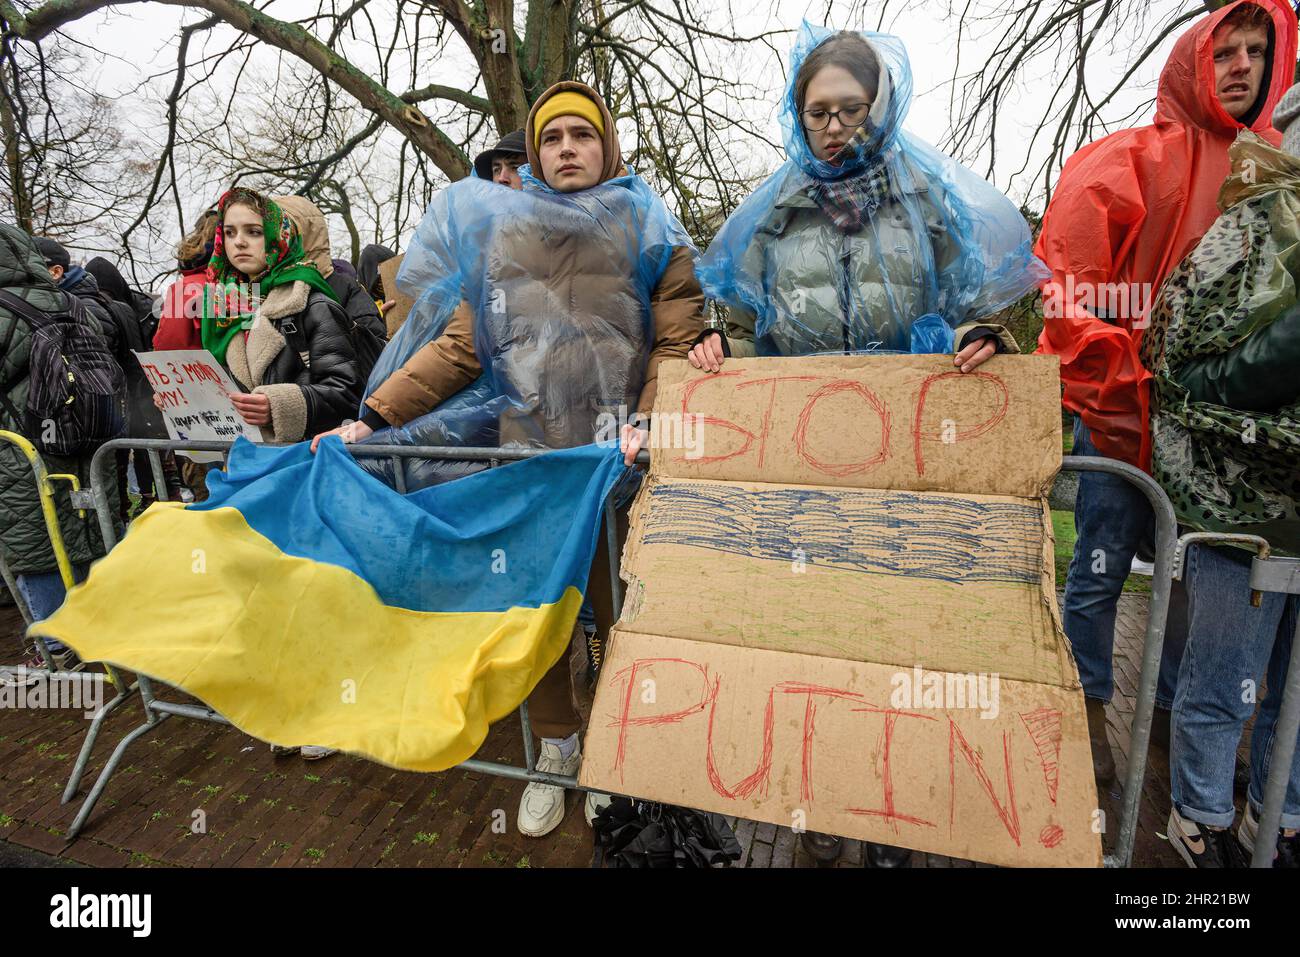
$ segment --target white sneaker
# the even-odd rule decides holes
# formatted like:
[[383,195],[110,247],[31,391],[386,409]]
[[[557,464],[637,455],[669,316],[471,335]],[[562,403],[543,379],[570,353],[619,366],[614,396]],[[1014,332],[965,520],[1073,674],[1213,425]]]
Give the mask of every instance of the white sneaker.
[[300,748],[302,759],[310,761],[323,759],[336,753],[336,749],[329,748],[321,746],[303,746]]
[[[546,835],[557,827],[565,816],[565,788],[531,781],[525,789],[521,798],[517,821],[518,830],[526,836],[539,837]],[[580,742],[567,760],[562,758],[560,747],[543,740],[536,769],[543,772],[568,776],[576,774],[581,764],[581,749]]]
[[1232,835],[1230,828],[1213,828],[1183,817],[1175,805],[1171,810],[1166,829],[1167,838],[1171,846],[1190,868],[1243,868],[1249,865],[1239,841]]
[[605,808],[612,804],[613,796],[607,793],[591,791],[587,792],[584,807],[584,815],[586,822],[589,827],[593,826],[595,817]]
[[1238,830],[1238,838],[1247,855],[1253,855],[1255,843],[1258,835],[1259,824],[1249,801],[1246,801],[1246,810]]

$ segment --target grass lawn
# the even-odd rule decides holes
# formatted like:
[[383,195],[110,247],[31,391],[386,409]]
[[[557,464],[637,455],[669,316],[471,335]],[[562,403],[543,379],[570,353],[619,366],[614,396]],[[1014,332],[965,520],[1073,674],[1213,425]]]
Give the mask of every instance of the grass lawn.
[[[1063,590],[1070,561],[1073,554],[1076,536],[1073,515],[1070,511],[1052,510],[1052,522],[1055,539],[1055,564],[1056,584],[1057,590]],[[1138,575],[1130,575],[1124,585],[1124,593],[1151,594],[1149,577]]]

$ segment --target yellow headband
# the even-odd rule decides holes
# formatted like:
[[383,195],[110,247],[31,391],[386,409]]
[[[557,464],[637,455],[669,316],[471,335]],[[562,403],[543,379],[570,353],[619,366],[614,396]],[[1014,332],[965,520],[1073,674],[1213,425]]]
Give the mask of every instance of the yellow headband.
[[583,94],[572,91],[562,91],[549,98],[538,109],[534,117],[534,146],[539,150],[541,135],[547,124],[558,117],[569,115],[577,116],[590,122],[603,138],[604,132],[603,118],[597,104]]

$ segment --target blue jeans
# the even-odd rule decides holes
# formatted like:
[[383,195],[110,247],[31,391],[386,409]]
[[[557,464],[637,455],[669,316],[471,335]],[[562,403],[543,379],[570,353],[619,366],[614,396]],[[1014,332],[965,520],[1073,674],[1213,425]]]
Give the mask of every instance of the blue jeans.
[[[1233,785],[1235,757],[1245,723],[1255,709],[1256,693],[1266,672],[1268,693],[1260,703],[1251,741],[1251,769],[1248,799],[1259,814],[1300,604],[1300,597],[1264,592],[1260,608],[1251,607],[1249,585],[1250,554],[1240,550],[1197,545],[1190,548],[1187,563],[1190,631],[1180,670],[1171,727],[1171,796],[1182,817],[1210,826],[1229,827],[1234,821]],[[1300,761],[1293,763],[1281,821],[1284,828],[1300,828]]]
[[[39,622],[53,615],[63,603],[66,593],[60,573],[56,572],[29,574],[19,574],[15,576],[17,586],[35,622]],[[85,580],[89,567],[89,563],[77,563],[72,566],[75,583],[79,583]],[[67,647],[55,639],[42,639],[50,653],[61,653]]]
[[[1065,586],[1063,626],[1072,647],[1085,696],[1109,702],[1113,692],[1112,658],[1117,603],[1139,545],[1153,536],[1154,514],[1145,495],[1134,485],[1119,476],[1093,472],[1081,472],[1075,506],[1076,543]],[[1164,642],[1156,700],[1165,709],[1172,706],[1186,628],[1180,627],[1179,602],[1175,597]],[[1073,455],[1100,456],[1083,421],[1075,417]]]

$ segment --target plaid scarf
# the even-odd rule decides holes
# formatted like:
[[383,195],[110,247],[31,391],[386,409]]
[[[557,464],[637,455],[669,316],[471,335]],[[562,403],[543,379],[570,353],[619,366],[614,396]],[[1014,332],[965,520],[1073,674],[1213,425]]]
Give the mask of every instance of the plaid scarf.
[[[863,228],[879,206],[891,196],[891,182],[885,162],[878,158],[862,171],[839,180],[818,180],[809,188],[809,194],[831,221],[836,228],[847,234],[855,234]],[[858,155],[858,147],[866,141],[870,134],[870,123],[858,129],[850,140],[832,157],[831,162],[836,165]]]

